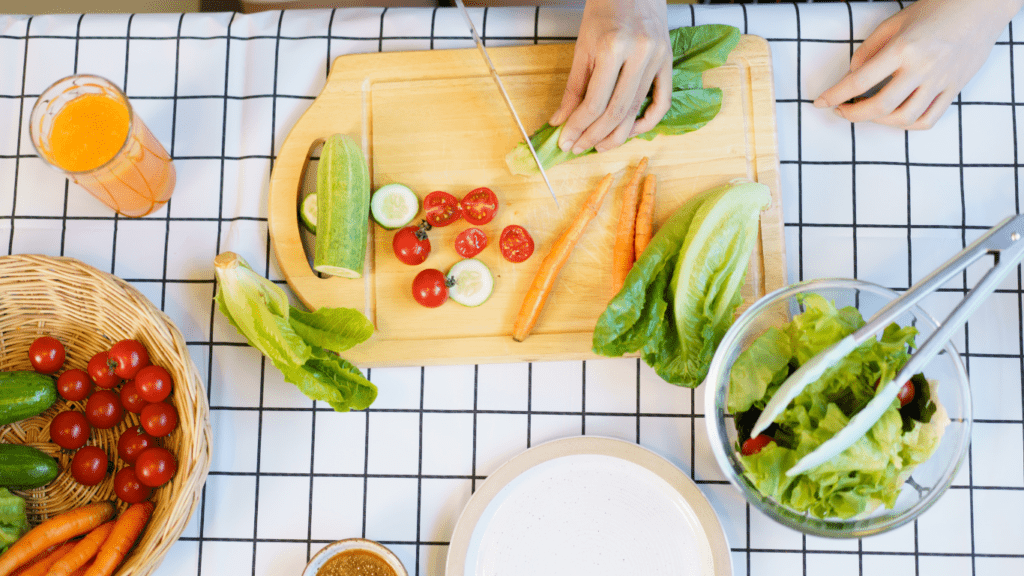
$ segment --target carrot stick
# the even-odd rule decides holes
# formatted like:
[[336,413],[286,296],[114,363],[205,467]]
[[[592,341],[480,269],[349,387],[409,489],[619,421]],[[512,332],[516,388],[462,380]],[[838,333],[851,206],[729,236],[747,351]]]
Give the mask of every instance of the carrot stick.
[[619,293],[624,283],[625,279],[635,260],[634,249],[634,241],[637,219],[637,204],[639,193],[640,182],[648,163],[648,158],[644,157],[640,161],[623,191],[622,202],[613,252],[612,275],[612,294]]
[[110,576],[123,560],[142,532],[154,509],[154,505],[150,500],[139,503],[133,504],[121,514],[109,536],[100,548],[92,565],[84,575],[88,576]]
[[0,576],[7,576],[16,568],[26,563],[40,552],[55,543],[62,542],[90,531],[110,518],[115,511],[112,502],[99,502],[76,508],[45,521],[25,534],[0,556]]
[[67,576],[85,564],[95,556],[100,547],[110,534],[115,525],[115,521],[108,521],[89,532],[87,536],[77,543],[71,551],[51,566],[49,576]]
[[566,262],[588,223],[596,216],[601,205],[611,186],[614,174],[608,174],[600,182],[572,223],[555,242],[539,267],[516,318],[513,331],[514,340],[521,342],[527,337],[539,318],[540,313],[553,287],[557,275]]
[[654,204],[656,189],[656,179],[655,175],[651,174],[646,176],[643,183],[643,190],[637,214],[635,238],[635,256],[638,257],[643,253],[653,234],[653,222]]
[[75,547],[75,542],[69,541],[55,548],[50,552],[35,560],[17,571],[18,576],[46,576],[52,565],[67,555]]

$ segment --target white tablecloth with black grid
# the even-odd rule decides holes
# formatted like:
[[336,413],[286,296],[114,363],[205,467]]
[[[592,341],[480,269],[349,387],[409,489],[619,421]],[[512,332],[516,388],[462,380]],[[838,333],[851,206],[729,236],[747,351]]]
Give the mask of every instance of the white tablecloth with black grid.
[[[381,393],[370,411],[339,414],[304,397],[215,313],[213,257],[233,249],[273,280],[282,281],[267,239],[268,178],[284,135],[323,87],[330,60],[346,53],[472,47],[457,11],[374,8],[232,14],[0,16],[0,244],[7,252],[67,255],[127,279],[170,315],[185,336],[208,389],[214,438],[213,462],[199,507],[158,575],[298,575],[309,557],[328,541],[362,536],[386,543],[415,575],[441,575],[454,522],[475,488],[505,460],[545,440],[582,434],[618,437],[654,449],[693,477],[716,510],[728,536],[736,575],[1004,575],[1024,573],[1024,402],[1022,395],[1024,301],[1020,273],[1011,277],[955,338],[972,378],[976,417],[970,458],[950,490],[920,520],[882,536],[844,542],[802,536],[753,511],[723,478],[706,444],[702,392],[668,386],[636,359],[377,369],[368,371]],[[672,6],[670,26],[720,22],[769,39],[773,55],[789,280],[831,276],[856,277],[903,290],[1004,216],[1020,211],[1016,70],[1023,64],[1014,39],[1021,17],[1004,33],[987,63],[932,131],[908,133],[874,125],[852,125],[810,102],[844,73],[852,50],[898,5],[894,3],[840,4]],[[51,81],[75,72],[100,74],[119,84],[176,162],[178,186],[168,206],[144,219],[123,219],[42,164],[27,138],[26,117],[36,97]],[[572,40],[579,28],[580,12],[543,8],[473,9],[474,18],[490,45]],[[970,275],[927,300],[925,308],[942,318],[977,277]]]

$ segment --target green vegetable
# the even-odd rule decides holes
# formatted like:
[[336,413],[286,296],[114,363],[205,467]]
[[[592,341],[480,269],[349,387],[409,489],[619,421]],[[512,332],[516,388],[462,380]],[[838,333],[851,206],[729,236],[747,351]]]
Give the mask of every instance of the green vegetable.
[[317,215],[318,203],[317,194],[313,193],[305,197],[301,203],[300,208],[300,218],[303,225],[309,232],[315,234],[317,229]]
[[[738,43],[740,34],[738,29],[729,25],[710,24],[693,27],[678,28],[669,32],[673,51],[673,86],[670,109],[658,124],[651,130],[635,137],[650,140],[659,134],[675,135],[689,132],[699,129],[715,117],[721,108],[722,94],[720,88],[703,88],[703,71],[725,64],[729,54]],[[596,152],[592,148],[578,155],[571,152],[563,152],[557,144],[561,128],[545,124],[529,138],[546,170],[560,163]],[[506,157],[506,162],[512,174],[537,174],[538,169],[525,142],[520,142]],[[636,116],[641,117],[652,99],[647,96]]]
[[601,355],[616,356],[640,350],[643,358],[665,381],[690,387],[696,387],[705,377],[715,349],[733,320],[733,315],[741,299],[740,294],[758,229],[759,213],[771,202],[768,187],[758,183],[740,182],[727,184],[698,195],[686,203],[663,224],[629,273],[623,287],[599,318],[593,335],[593,350]]
[[0,553],[4,552],[16,541],[29,530],[29,526],[25,509],[25,499],[13,494],[6,488],[0,488]]
[[[917,465],[925,460],[936,450],[948,417],[931,399],[930,384],[922,375],[914,378],[920,405],[912,402],[901,410],[897,399],[865,436],[837,456],[805,473],[789,477],[783,473],[849,423],[850,419],[874,397],[876,382],[891,379],[908,360],[916,329],[892,324],[877,339],[865,342],[816,381],[808,385],[765,433],[775,440],[758,453],[742,457],[747,476],[759,491],[786,506],[822,518],[833,517],[848,518],[866,513],[881,505],[892,508],[903,484]],[[804,298],[805,311],[781,328],[768,330],[738,357],[731,372],[728,407],[735,415],[741,443],[750,435],[742,423],[753,421],[784,379],[799,365],[865,324],[855,307],[839,309],[820,296],[811,294]]]
[[334,134],[327,139],[323,146],[317,171],[317,235],[314,258],[314,269],[327,274],[349,278],[360,278],[362,274],[366,250],[369,221],[370,187],[368,166],[361,150],[354,140],[342,134]]
[[37,449],[30,446],[14,444],[0,444],[0,486],[26,489],[44,486],[56,478],[60,470],[58,464],[53,458]]
[[32,371],[12,371],[10,372],[0,372],[0,424],[8,424],[34,416],[46,410],[57,400],[57,394],[54,379],[50,376]]
[[410,223],[419,211],[419,199],[411,189],[404,185],[396,183],[392,183],[381,187],[372,196],[370,206],[372,216],[378,224],[387,229],[397,229]]
[[346,308],[321,308],[311,313],[300,310],[290,305],[283,289],[253,271],[243,258],[232,252],[224,252],[215,259],[216,276],[219,284],[216,299],[220,311],[248,342],[263,353],[285,377],[311,399],[327,402],[337,411],[366,408],[376,399],[377,389],[354,366],[336,355],[370,338],[374,326],[357,310]]

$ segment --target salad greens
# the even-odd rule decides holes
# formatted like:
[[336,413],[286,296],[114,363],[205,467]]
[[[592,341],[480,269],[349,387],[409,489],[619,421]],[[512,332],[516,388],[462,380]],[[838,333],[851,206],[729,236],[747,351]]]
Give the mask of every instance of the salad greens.
[[[650,140],[659,134],[677,135],[700,129],[716,116],[721,108],[722,92],[720,88],[704,88],[702,76],[704,71],[724,64],[729,54],[738,43],[740,35],[739,30],[732,26],[716,24],[694,26],[670,30],[670,40],[673,51],[673,83],[670,108],[660,122],[651,130],[635,137]],[[557,145],[561,129],[546,123],[529,138],[545,170],[565,161],[597,152],[592,148],[578,155],[571,152],[563,152]],[[520,142],[505,158],[511,174],[529,175],[539,173],[536,164],[525,142]],[[641,117],[651,101],[648,95],[636,116]]]
[[628,274],[624,285],[599,318],[593,335],[593,351],[606,356],[617,356],[641,350],[643,359],[666,381],[694,388],[705,378],[715,349],[733,320],[733,315],[741,300],[740,292],[757,235],[760,211],[770,204],[770,195],[767,185],[738,181],[709,190],[691,199],[676,211],[660,228]]
[[367,408],[376,398],[377,388],[354,366],[337,355],[366,340],[373,334],[374,328],[362,313],[354,309],[323,307],[311,313],[290,306],[284,290],[254,271],[242,257],[232,252],[224,252],[215,258],[215,269],[219,287],[215,297],[220,311],[248,342],[263,353],[282,373],[286,380],[298,386],[301,391],[312,399],[326,402],[337,411]]
[[29,526],[25,509],[25,500],[21,497],[11,493],[7,488],[0,488],[0,552],[6,551],[10,546],[29,530]]
[[[932,401],[930,383],[921,375],[914,376],[915,399],[901,409],[898,398],[866,435],[833,459],[805,473],[790,477],[783,473],[849,423],[850,419],[873,398],[878,380],[890,381],[908,360],[917,329],[890,324],[877,339],[866,342],[805,388],[764,433],[774,440],[755,454],[741,456],[747,478],[765,495],[790,508],[821,518],[832,517],[848,518],[869,512],[881,504],[891,508],[910,473],[936,450],[948,419],[943,409]],[[753,425],[768,400],[796,367],[865,324],[858,310],[852,307],[839,309],[820,295],[810,294],[802,298],[806,310],[781,328],[770,328],[738,357],[731,371],[728,408],[735,416],[740,445],[748,438]]]

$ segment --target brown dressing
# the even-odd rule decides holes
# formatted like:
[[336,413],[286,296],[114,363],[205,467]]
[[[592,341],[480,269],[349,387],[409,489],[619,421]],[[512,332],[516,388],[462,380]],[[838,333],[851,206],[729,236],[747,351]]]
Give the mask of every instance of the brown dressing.
[[387,562],[384,558],[371,551],[358,549],[351,549],[340,552],[332,557],[317,570],[316,576],[397,576],[396,572]]

